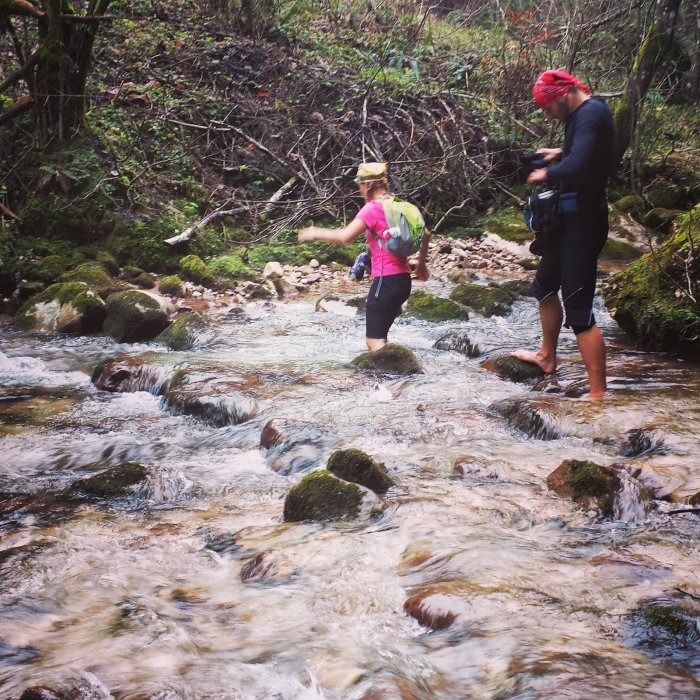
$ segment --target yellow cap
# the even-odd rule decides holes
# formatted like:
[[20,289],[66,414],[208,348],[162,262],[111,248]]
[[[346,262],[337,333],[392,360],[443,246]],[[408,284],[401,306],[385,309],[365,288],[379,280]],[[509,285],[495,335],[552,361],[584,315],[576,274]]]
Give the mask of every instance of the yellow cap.
[[371,162],[368,163],[362,163],[358,165],[357,174],[355,179],[355,183],[370,181],[377,181],[386,180],[387,174],[387,163]]

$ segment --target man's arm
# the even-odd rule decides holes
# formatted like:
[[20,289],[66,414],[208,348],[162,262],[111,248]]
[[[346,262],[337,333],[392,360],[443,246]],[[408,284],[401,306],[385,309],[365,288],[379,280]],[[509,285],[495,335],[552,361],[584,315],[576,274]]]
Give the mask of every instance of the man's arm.
[[430,238],[431,235],[429,230],[425,227],[418,258],[417,266],[415,272],[416,278],[422,281],[426,281],[429,278],[430,274],[427,268],[427,256]]

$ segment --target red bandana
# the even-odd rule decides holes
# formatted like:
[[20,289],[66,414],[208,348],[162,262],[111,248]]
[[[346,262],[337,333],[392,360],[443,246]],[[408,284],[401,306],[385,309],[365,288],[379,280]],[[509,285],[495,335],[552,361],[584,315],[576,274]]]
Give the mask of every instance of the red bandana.
[[578,88],[589,94],[591,93],[591,88],[587,85],[581,83],[579,79],[565,71],[559,70],[549,70],[540,75],[533,87],[532,93],[536,104],[539,108],[543,108],[557,100],[559,98],[567,94],[571,88]]

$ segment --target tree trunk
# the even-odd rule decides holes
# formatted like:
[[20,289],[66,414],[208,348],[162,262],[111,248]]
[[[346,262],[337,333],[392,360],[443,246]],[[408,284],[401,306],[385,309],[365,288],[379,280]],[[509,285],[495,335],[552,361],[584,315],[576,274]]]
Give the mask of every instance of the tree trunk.
[[614,112],[616,140],[615,151],[615,164],[619,165],[628,147],[633,139],[643,103],[655,71],[670,47],[672,41],[681,0],[657,0],[654,19],[639,48],[622,97]]

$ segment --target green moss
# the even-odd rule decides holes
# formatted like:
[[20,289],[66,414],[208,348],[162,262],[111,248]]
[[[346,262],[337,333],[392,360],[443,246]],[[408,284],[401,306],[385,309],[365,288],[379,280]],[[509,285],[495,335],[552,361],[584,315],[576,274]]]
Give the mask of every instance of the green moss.
[[693,356],[700,356],[700,305],[699,301],[700,259],[696,251],[700,249],[700,210],[696,209],[679,217],[672,233],[651,252],[646,254],[609,279],[602,288],[602,295],[612,315],[622,328],[637,338],[643,347],[656,350],[676,351]]
[[243,261],[242,256],[235,254],[229,254],[212,259],[207,267],[212,274],[234,280],[247,280],[255,278],[255,274],[251,270]]
[[25,275],[27,279],[39,281],[47,283],[58,281],[61,275],[65,273],[71,266],[72,262],[69,257],[62,255],[51,255],[39,259],[28,264],[25,269]]
[[468,283],[457,286],[450,295],[450,299],[463,306],[468,307],[486,317],[495,315],[502,316],[508,313],[516,296],[512,287],[501,287],[495,284],[483,285]]
[[406,305],[406,314],[422,320],[433,322],[440,322],[455,319],[469,319],[469,310],[455,301],[435,296],[421,290],[415,290],[410,296]]
[[601,257],[605,259],[619,261],[630,261],[640,257],[642,253],[632,245],[626,242],[611,238],[608,238],[601,253]]
[[159,291],[163,294],[175,297],[182,297],[184,293],[182,279],[177,275],[162,276],[159,286]]
[[213,283],[214,279],[206,264],[199,256],[193,255],[188,255],[180,260],[180,273],[183,279],[190,281],[197,284],[209,285]]
[[524,222],[522,212],[516,208],[507,207],[488,213],[483,220],[483,226],[484,230],[495,234],[506,240],[520,244],[532,240],[532,233],[527,227]]
[[376,492],[382,493],[388,490],[395,482],[387,475],[384,465],[374,460],[362,450],[351,448],[334,451],[330,456],[327,465],[329,471],[338,477],[347,481],[360,484]]
[[111,245],[118,263],[123,266],[133,265],[145,270],[156,272],[174,272],[177,268],[181,255],[164,243],[165,240],[180,232],[170,218],[140,218],[129,222],[120,221],[115,224],[114,232],[111,239]]
[[679,609],[672,607],[667,607],[659,605],[651,605],[639,611],[639,615],[648,626],[659,628],[674,636],[687,636],[691,634],[692,630],[691,623],[681,615]]
[[637,195],[627,195],[614,202],[613,207],[617,210],[632,217],[635,220],[641,222],[645,212],[648,208],[643,198]]
[[357,517],[363,496],[361,490],[355,485],[339,479],[326,470],[319,470],[305,476],[289,491],[285,499],[284,508],[284,522],[294,522],[307,520],[320,521],[331,521]]
[[119,288],[116,282],[99,263],[84,263],[63,275],[60,281],[67,282],[84,282],[91,289],[97,293],[104,299]]

